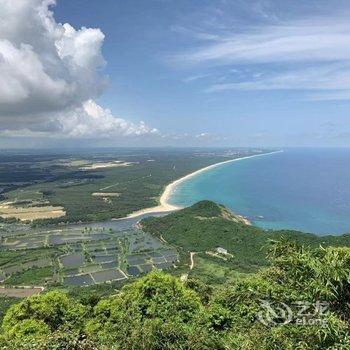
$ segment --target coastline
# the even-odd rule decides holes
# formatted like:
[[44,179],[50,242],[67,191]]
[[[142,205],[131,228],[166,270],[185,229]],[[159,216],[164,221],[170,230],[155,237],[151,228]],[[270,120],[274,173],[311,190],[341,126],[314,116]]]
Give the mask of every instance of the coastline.
[[180,178],[172,182],[166,186],[159,200],[160,205],[143,209],[131,213],[125,218],[132,218],[146,214],[153,213],[170,212],[182,209],[182,207],[173,205],[168,202],[168,201],[176,187],[178,185],[187,180],[204,172],[222,165],[233,162],[238,161],[245,159],[253,158],[261,156],[271,155],[271,154],[283,152],[282,150],[266,153],[256,154],[254,155],[236,158],[227,160],[210,165],[195,171]]

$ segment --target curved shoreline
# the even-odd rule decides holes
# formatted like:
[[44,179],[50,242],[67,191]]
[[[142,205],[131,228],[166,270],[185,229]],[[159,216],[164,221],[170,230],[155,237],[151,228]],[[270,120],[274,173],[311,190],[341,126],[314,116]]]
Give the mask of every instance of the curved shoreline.
[[271,155],[271,154],[283,152],[282,150],[272,152],[259,154],[231,159],[213,164],[200,169],[195,171],[176,180],[167,185],[161,196],[159,202],[161,203],[157,206],[151,207],[143,209],[130,213],[126,218],[131,218],[139,216],[144,214],[165,212],[169,212],[182,209],[182,207],[173,205],[168,202],[169,199],[177,185],[178,185],[187,180],[199,174],[222,165],[225,164],[246,159],[253,158],[261,156]]

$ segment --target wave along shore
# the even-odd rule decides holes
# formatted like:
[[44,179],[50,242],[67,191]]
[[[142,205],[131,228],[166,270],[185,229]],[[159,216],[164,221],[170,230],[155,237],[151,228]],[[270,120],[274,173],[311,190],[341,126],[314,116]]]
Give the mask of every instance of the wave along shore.
[[281,151],[276,151],[272,152],[259,154],[243,157],[228,160],[216,163],[200,169],[182,177],[174,181],[167,185],[159,200],[160,205],[152,207],[139,210],[132,213],[126,217],[130,218],[136,217],[144,214],[165,212],[169,212],[177,210],[182,209],[182,207],[173,205],[168,202],[169,199],[177,186],[183,182],[204,172],[222,165],[233,162],[256,157],[269,155],[271,154],[283,152],[283,150],[279,150]]

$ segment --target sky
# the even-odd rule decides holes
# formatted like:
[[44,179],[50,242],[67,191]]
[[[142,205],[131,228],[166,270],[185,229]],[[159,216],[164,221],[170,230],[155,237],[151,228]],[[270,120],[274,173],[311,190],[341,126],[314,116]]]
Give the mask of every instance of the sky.
[[350,146],[350,4],[348,0],[153,0],[144,1],[137,0],[0,0],[0,148],[27,147],[195,146],[250,146],[273,147],[304,146]]

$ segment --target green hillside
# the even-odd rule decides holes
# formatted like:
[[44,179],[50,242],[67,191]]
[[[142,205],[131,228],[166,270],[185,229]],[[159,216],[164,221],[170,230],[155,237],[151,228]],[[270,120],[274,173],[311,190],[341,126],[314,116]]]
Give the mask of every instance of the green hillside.
[[[189,252],[195,252],[195,264],[190,273],[195,276],[204,278],[206,282],[222,283],[239,273],[245,273],[254,272],[268,264],[266,257],[267,249],[269,241],[284,238],[312,247],[325,246],[350,246],[350,235],[336,236],[320,236],[288,230],[275,231],[262,229],[245,224],[241,217],[232,213],[225,207],[210,201],[201,201],[194,205],[161,218],[145,218],[141,223],[144,230],[164,240],[178,249],[182,258],[179,271],[183,272],[190,263]],[[227,249],[228,255],[215,254],[218,247]]]

